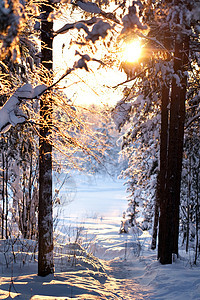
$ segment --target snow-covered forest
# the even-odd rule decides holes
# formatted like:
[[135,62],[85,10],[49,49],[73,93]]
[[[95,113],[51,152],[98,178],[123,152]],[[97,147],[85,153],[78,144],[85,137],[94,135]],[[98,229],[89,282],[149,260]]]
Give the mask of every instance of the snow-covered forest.
[[89,1],[81,0],[0,0],[0,219],[0,299],[153,299],[200,299],[200,123],[200,0],[186,0]]

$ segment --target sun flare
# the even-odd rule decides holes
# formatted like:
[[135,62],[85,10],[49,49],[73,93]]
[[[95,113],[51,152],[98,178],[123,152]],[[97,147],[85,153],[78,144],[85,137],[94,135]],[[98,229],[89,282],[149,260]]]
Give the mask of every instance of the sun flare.
[[130,63],[136,62],[141,56],[142,50],[142,48],[139,40],[135,40],[131,42],[127,44],[126,44],[125,48],[123,52],[123,60]]

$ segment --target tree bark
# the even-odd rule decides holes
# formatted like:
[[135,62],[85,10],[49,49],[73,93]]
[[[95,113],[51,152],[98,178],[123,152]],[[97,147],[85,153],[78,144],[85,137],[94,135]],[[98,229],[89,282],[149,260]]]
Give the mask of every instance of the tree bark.
[[2,226],[1,230],[2,228],[1,237],[3,240],[4,236],[4,227],[5,211],[5,160],[4,153],[2,153],[2,170],[3,168],[2,175],[2,199],[3,203],[2,208]]
[[[164,255],[164,251],[167,251],[168,247],[168,232],[167,230],[170,226],[169,222],[168,209],[168,202],[166,196],[166,183],[167,171],[168,151],[169,129],[169,108],[168,108],[170,101],[170,88],[169,84],[166,79],[163,85],[161,95],[161,121],[160,144],[160,170],[158,176],[158,203],[160,212],[159,221],[158,247],[158,259]],[[164,39],[164,44],[167,50],[171,48],[171,36],[166,32]],[[169,54],[165,54],[167,55],[167,61],[169,61]]]
[[[153,229],[152,238],[151,249],[154,250],[156,249],[157,239],[158,226],[159,216],[159,200],[157,196],[156,197],[154,211],[154,218]],[[158,187],[157,188],[158,190]]]
[[180,195],[182,164],[184,131],[185,109],[187,78],[183,75],[184,67],[188,60],[187,54],[189,50],[189,40],[185,38],[182,34],[177,34],[175,38],[174,67],[175,75],[172,80],[171,98],[170,113],[169,134],[167,152],[168,150],[167,159],[164,194],[161,205],[161,214],[159,226],[160,226],[159,232],[160,232],[158,257],[163,265],[172,263],[172,253],[178,255],[179,220]]
[[[39,209],[38,226],[39,230],[38,269],[38,276],[45,276],[54,273],[53,250],[53,228],[52,205],[52,146],[48,139],[48,138],[51,133],[51,128],[52,106],[51,100],[48,97],[48,95],[44,95],[40,101],[40,112],[41,120],[45,120],[45,124],[40,125],[39,154]],[[48,22],[47,20],[49,15],[53,10],[50,0],[47,3],[42,5],[41,39],[42,43],[42,63],[50,72],[52,69],[52,51],[53,41],[52,37],[53,27],[53,22]]]
[[189,157],[189,170],[188,187],[187,204],[187,215],[186,232],[186,251],[188,254],[189,246],[189,240],[190,228],[189,230],[190,224],[190,208],[191,192],[191,177],[190,179],[191,173],[191,157]]
[[8,238],[8,157],[6,157],[5,166],[6,170],[4,171],[6,171],[5,176],[5,196],[6,204],[5,202],[6,206],[5,219],[5,235],[7,240]]
[[166,185],[167,165],[168,151],[169,119],[168,107],[169,103],[169,87],[165,84],[162,89],[161,104],[161,122],[160,145],[160,171],[158,177],[158,200],[159,198],[158,204],[160,208],[159,228],[158,245],[158,258],[162,257],[163,253],[167,247],[167,235],[166,237],[167,231],[166,229],[169,225],[168,216],[167,211],[168,213],[167,201],[165,191]]
[[186,90],[187,92],[187,76],[183,74],[185,70],[188,63],[189,51],[189,38],[188,36],[184,36],[181,43],[180,48],[180,53],[181,63],[180,67],[182,78],[181,77],[180,96],[180,102],[179,106],[178,123],[179,124],[178,131],[178,143],[177,172],[177,180],[178,184],[176,188],[176,192],[177,192],[176,198],[175,221],[175,229],[173,245],[173,253],[177,254],[178,256],[178,249],[179,227],[179,216],[180,198],[181,182],[182,166],[183,152],[184,134],[185,112]]
[[198,263],[197,262],[198,255],[199,243],[199,216],[200,218],[199,213],[200,213],[199,208],[199,174],[197,170],[196,175],[196,190],[197,188],[196,195],[196,206],[195,211],[196,225],[195,223],[196,227],[196,240],[195,251],[195,255],[194,264]]

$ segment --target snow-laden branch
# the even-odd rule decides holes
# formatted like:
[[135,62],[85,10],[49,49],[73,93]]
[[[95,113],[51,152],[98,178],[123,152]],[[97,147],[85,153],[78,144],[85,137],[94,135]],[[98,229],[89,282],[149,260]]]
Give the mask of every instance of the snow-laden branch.
[[79,0],[73,3],[73,4],[78,6],[83,10],[87,12],[92,13],[100,14],[101,12],[101,10],[96,3],[90,2],[88,0],[88,2],[81,0]]
[[11,126],[14,126],[18,124],[23,123],[26,121],[27,117],[19,107],[19,106],[23,99],[28,99],[37,98],[39,93],[47,87],[43,85],[36,86],[38,87],[33,88],[31,84],[26,84],[16,90],[14,94],[10,97],[0,110],[0,133],[4,133],[9,130]]
[[115,14],[111,12],[107,13],[107,12],[101,10],[99,6],[95,3],[88,1],[81,0],[77,0],[77,1],[72,2],[72,4],[79,7],[86,12],[102,15],[103,17],[111,20],[116,23],[121,24],[121,22],[117,19]]
[[[117,19],[115,12],[106,12],[101,10],[99,6],[95,3],[89,1],[79,0],[75,0],[71,2],[71,4],[79,7],[84,11],[91,13],[97,14],[105,19],[112,21],[112,25],[101,18],[94,17],[88,20],[83,20],[73,23],[68,23],[54,33],[54,36],[68,32],[71,29],[77,28],[78,30],[83,29],[87,33],[86,40],[91,40],[93,43],[101,37],[104,39],[107,35],[109,30],[115,27],[116,24],[121,24],[122,28],[121,34],[126,34],[127,31],[139,29],[138,30],[142,31],[147,29],[147,26],[142,24],[137,14],[137,10],[136,6],[140,6],[140,1],[134,1],[132,5],[133,6],[129,6],[128,13],[123,17],[121,21]],[[93,26],[91,30],[89,28],[92,24]]]
[[[113,28],[109,23],[104,21],[100,18],[93,17],[92,19],[80,21],[73,23],[68,23],[54,33],[54,36],[57,36],[59,34],[63,34],[68,32],[68,30],[77,28],[75,29],[79,30],[82,29],[87,33],[86,40],[91,40],[93,43],[100,38],[100,37],[105,38],[109,30]],[[92,29],[90,30],[88,26],[90,26],[93,25]]]
[[[79,30],[82,29],[87,33],[86,40],[92,40],[93,43],[101,37],[103,38],[107,35],[107,31],[113,28],[114,26],[115,25],[111,26],[108,22],[103,21],[101,18],[92,17],[91,19],[87,20],[83,20],[72,23],[68,23],[55,32],[54,31],[54,36],[58,36],[56,35],[61,34],[67,33],[70,29],[75,29],[75,28]],[[77,0],[79,1],[70,2],[74,5],[79,7],[83,10],[87,12],[97,14],[104,17],[105,18],[111,20],[115,23],[119,24],[123,25],[122,24],[116,17],[114,13],[107,13],[101,10],[96,3],[90,2],[91,1]],[[90,30],[88,26],[92,26],[90,25],[94,25],[91,30]]]
[[13,126],[23,123],[27,120],[27,117],[19,107],[22,101],[33,99],[38,99],[44,94],[49,91],[55,86],[63,79],[73,71],[78,68],[85,68],[88,72],[88,68],[86,62],[89,61],[96,61],[102,64],[104,63],[91,57],[88,55],[82,55],[77,50],[76,54],[82,57],[75,63],[73,68],[69,68],[59,79],[49,86],[44,85],[44,84],[36,86],[34,89],[31,84],[26,84],[18,88],[2,107],[0,109],[0,133],[4,133],[8,131],[12,125]]
[[78,55],[82,57],[76,62],[75,61],[74,67],[77,68],[85,68],[86,71],[89,71],[87,64],[88,61],[95,61],[103,65],[105,65],[102,61],[94,58],[92,58],[87,54],[83,54],[79,53],[76,49],[75,55]]
[[[50,86],[43,85],[39,85],[34,88],[33,88],[31,84],[26,84],[18,88],[2,107],[0,110],[0,133],[4,133],[8,131],[9,130],[11,126],[15,126],[18,124],[24,123],[27,119],[27,117],[19,107],[19,106],[22,102],[23,101],[33,99],[39,99],[42,95],[50,90],[56,85],[64,78],[72,72],[76,68],[70,68],[54,83]],[[81,66],[77,66],[78,69]]]
[[58,30],[55,33],[54,31],[54,36],[58,35],[59,34],[63,34],[67,33],[70,29],[78,28],[77,29],[83,28],[84,30],[84,24],[86,28],[87,26],[85,25],[89,25],[89,26],[94,24],[101,18],[92,17],[91,19],[87,20],[83,20],[72,23],[68,23],[66,24]]

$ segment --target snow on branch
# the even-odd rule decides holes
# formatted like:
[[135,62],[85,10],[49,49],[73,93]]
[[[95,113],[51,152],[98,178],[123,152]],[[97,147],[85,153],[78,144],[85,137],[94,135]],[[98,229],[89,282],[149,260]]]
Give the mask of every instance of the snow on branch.
[[88,61],[95,61],[101,64],[105,65],[102,61],[94,58],[92,58],[87,54],[83,54],[79,53],[76,49],[75,55],[78,55],[82,57],[76,62],[75,61],[74,68],[82,68],[80,69],[84,68],[87,71],[89,71],[87,64]]
[[[111,26],[108,22],[103,21],[103,19],[94,17],[88,20],[83,20],[73,23],[68,23],[54,33],[54,36],[68,32],[71,29],[77,28],[78,30],[83,29],[87,33],[86,40],[92,40],[93,44],[100,37],[105,38],[109,29],[110,31],[115,25],[115,24],[119,24],[123,26],[121,33],[124,34],[129,30],[137,29],[142,30],[146,30],[147,26],[141,23],[137,13],[136,5],[141,6],[141,1],[133,1],[133,5],[129,7],[128,12],[122,19],[122,22],[116,18],[115,12],[110,12],[108,13],[101,10],[97,4],[89,1],[79,0],[75,0],[70,3],[79,7],[83,10],[87,12],[101,15],[104,19],[105,18],[110,20],[115,23]],[[93,25],[91,32],[88,27],[88,26]]]
[[[92,18],[88,20],[84,20],[78,21],[74,23],[68,23],[66,24],[61,28],[54,33],[54,37],[55,36],[59,34],[64,34],[68,32],[68,30],[76,28],[79,29],[83,28],[86,32],[85,28],[88,28],[87,27],[86,25],[90,25],[88,26],[95,24],[98,20],[98,18],[94,17],[92,17]],[[85,27],[84,26],[85,25]]]
[[[54,37],[55,36],[59,34],[63,34],[67,32],[68,30],[73,29],[75,28],[79,30],[82,29],[87,33],[86,40],[91,40],[93,43],[101,37],[104,39],[107,35],[109,30],[113,28],[109,23],[104,21],[100,18],[99,18],[94,17],[89,20],[85,20],[69,24],[65,24],[64,26],[54,33]],[[86,25],[93,25],[93,26],[90,32],[89,28]]]
[[69,68],[56,82],[49,86],[44,85],[44,84],[36,86],[34,89],[31,84],[26,84],[18,88],[2,107],[0,109],[0,133],[4,133],[8,131],[12,125],[13,126],[23,123],[27,120],[27,117],[19,107],[20,104],[25,100],[35,99],[39,99],[42,95],[49,91],[63,79],[73,71],[78,68],[85,68],[88,72],[88,68],[86,62],[92,60],[104,64],[100,61],[89,57],[89,55],[82,55],[77,50],[77,54],[82,57],[75,63],[73,68]]
[[[88,40],[92,40],[93,43],[101,37],[103,38],[107,35],[107,31],[113,28],[114,26],[115,25],[111,26],[108,22],[104,22],[101,18],[92,17],[91,19],[87,20],[83,20],[72,23],[68,23],[55,32],[54,31],[54,36],[58,36],[56,35],[61,34],[67,33],[70,29],[74,29],[75,28],[79,30],[82,29],[88,34],[86,38]],[[96,3],[91,2],[87,2],[83,0],[77,0],[79,1],[70,2],[74,5],[79,7],[86,12],[98,14],[109,20],[113,21],[114,23],[121,24],[121,23],[116,17],[114,13],[107,13],[101,10]],[[90,25],[94,25],[91,31],[89,30],[88,26],[92,26]]]
[[102,11],[97,4],[89,1],[79,0],[78,0],[74,2],[70,2],[74,5],[79,7],[83,10],[90,13],[99,14],[103,16],[103,17],[111,20],[116,23],[121,24],[121,23],[116,17],[115,13]]
[[40,93],[46,89],[46,85],[40,85],[34,88],[33,88],[31,84],[26,84],[18,88],[2,107],[0,110],[0,133],[4,133],[10,129],[10,127],[25,122],[27,118],[26,116],[19,107],[19,106],[22,101],[22,100],[27,99],[37,98]]
[[84,0],[79,0],[77,1],[73,4],[78,6],[83,10],[90,13],[95,13],[100,14],[101,12],[101,10],[96,3],[91,2],[87,1],[89,2],[85,2]]
[[101,18],[93,27],[91,31],[87,33],[89,34],[86,36],[86,40],[91,40],[93,43],[101,37],[104,39],[108,33],[108,29],[109,30],[112,28],[110,24],[108,22],[104,22]]

